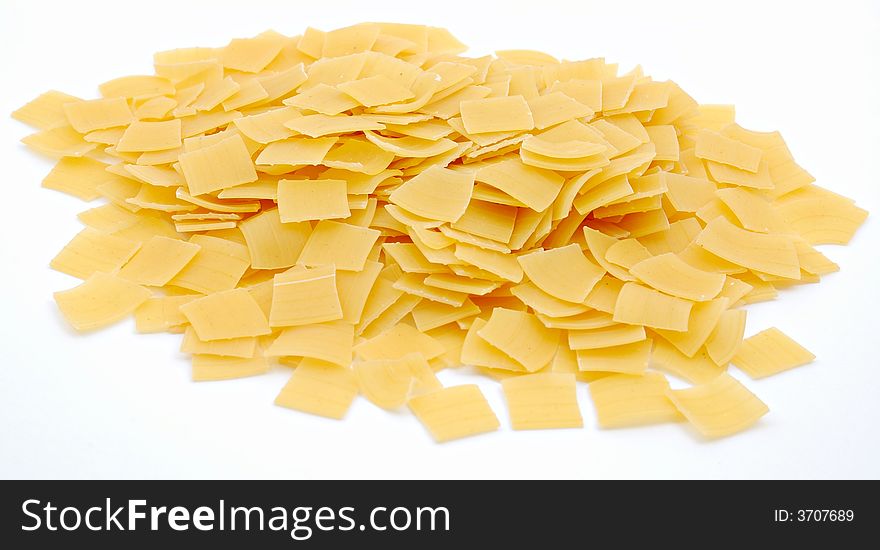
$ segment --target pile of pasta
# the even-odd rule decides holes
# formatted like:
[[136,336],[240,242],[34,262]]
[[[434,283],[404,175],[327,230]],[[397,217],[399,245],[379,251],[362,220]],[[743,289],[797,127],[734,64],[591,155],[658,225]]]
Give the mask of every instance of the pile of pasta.
[[[705,437],[727,436],[751,426],[769,409],[727,370],[730,363],[755,379],[811,362],[815,356],[774,327],[744,339],[746,304],[774,298],[789,285],[812,283],[839,268],[813,245],[847,243],[868,214],[851,200],[814,184],[814,178],[796,163],[779,133],[748,131],[735,123],[733,106],[700,105],[672,81],[655,81],[637,68],[624,74],[602,58],[566,62],[536,51],[508,50],[477,58],[462,56],[466,48],[444,28],[370,22],[327,32],[310,28],[295,38],[270,31],[216,48],[183,48],[155,54],[155,75],[126,76],[99,85],[101,98],[85,100],[55,91],[43,94],[12,115],[40,130],[21,141],[39,152],[61,159],[41,184],[88,201],[107,201],[78,215],[85,227],[51,262],[51,266],[84,282],[54,295],[63,317],[78,331],[94,330],[133,314],[138,332],[182,332],[182,351],[191,355],[193,380],[221,380],[293,369],[275,401],[279,406],[341,419],[359,394],[386,410],[408,407],[438,442],[495,430],[499,420],[476,383],[445,387],[435,373],[464,366],[501,382],[513,430],[582,427],[577,382],[587,382],[601,428],[686,421]],[[689,383],[684,389],[671,389],[667,374]]]

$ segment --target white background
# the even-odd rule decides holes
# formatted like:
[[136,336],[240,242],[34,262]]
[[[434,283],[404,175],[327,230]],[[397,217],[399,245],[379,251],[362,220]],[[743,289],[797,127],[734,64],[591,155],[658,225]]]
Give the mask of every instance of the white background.
[[[2,93],[0,97],[0,188],[4,205],[0,277],[3,299],[0,321],[0,477],[153,478],[210,477],[255,478],[799,478],[880,478],[880,365],[878,361],[878,156],[880,152],[880,62],[880,1],[797,2],[551,1],[257,1],[4,2],[0,19]],[[478,380],[502,422],[500,432],[441,445],[434,444],[418,422],[406,413],[390,414],[358,399],[342,423],[274,407],[271,402],[288,375],[280,370],[263,377],[216,383],[190,383],[188,362],[178,351],[179,335],[135,335],[131,320],[84,337],[67,328],[53,304],[51,292],[73,286],[77,281],[47,268],[50,258],[81,228],[74,215],[88,206],[73,198],[38,187],[52,163],[30,153],[17,141],[30,130],[6,115],[46,89],[55,88],[83,97],[96,97],[96,84],[118,76],[150,72],[153,51],[186,46],[220,46],[233,37],[251,36],[269,28],[294,36],[308,25],[327,30],[366,20],[416,22],[447,27],[478,55],[509,48],[539,49],[570,60],[604,56],[627,70],[639,62],[654,78],[675,80],[701,103],[736,103],[739,123],[756,130],[780,129],[799,162],[816,176],[818,183],[850,197],[874,213],[849,246],[822,248],[843,270],[814,285],[783,292],[776,302],[750,306],[747,334],[776,325],[815,352],[819,360],[808,366],[754,383],[735,371],[772,409],[754,430],[720,441],[702,442],[682,424],[613,431],[598,431],[585,386],[578,389],[586,427],[581,430],[511,432],[499,385],[454,371],[440,373],[444,383]]]

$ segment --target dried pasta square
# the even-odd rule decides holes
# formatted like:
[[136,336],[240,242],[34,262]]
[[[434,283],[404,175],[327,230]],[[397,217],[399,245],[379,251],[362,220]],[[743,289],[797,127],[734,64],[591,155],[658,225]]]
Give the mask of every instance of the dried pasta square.
[[309,358],[300,362],[289,380],[275,399],[276,405],[334,419],[340,419],[344,417],[358,392],[357,382],[350,368]]
[[408,402],[409,408],[428,430],[436,441],[442,442],[497,430],[500,423],[477,385],[460,385],[441,389],[411,398]]
[[760,378],[771,375],[812,362],[816,358],[813,354],[776,328],[769,328],[745,339],[731,360],[737,367],[753,378]]
[[548,373],[539,373],[507,378],[501,382],[510,414],[512,427],[516,430],[526,429],[571,428],[582,427],[583,423],[577,400],[575,378],[574,374]]
[[333,265],[310,269],[306,268],[295,268],[274,276],[273,290],[269,322],[272,327],[298,326],[321,322],[337,320],[342,318],[342,310],[336,285],[336,272]]
[[381,234],[378,230],[366,228],[345,223],[323,220],[315,225],[298,259],[298,263],[311,267],[326,265],[334,265],[338,270],[358,271],[362,270],[373,246]]
[[343,180],[320,179],[316,180],[280,180],[278,184],[278,209],[283,223],[330,219],[348,218],[351,214],[349,206],[347,191],[347,183]]

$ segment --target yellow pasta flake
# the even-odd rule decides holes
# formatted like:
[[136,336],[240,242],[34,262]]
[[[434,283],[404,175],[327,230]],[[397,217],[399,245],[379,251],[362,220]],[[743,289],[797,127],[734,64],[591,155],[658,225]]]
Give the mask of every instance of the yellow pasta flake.
[[678,161],[680,151],[678,138],[675,126],[671,125],[652,125],[645,128],[649,136],[651,141],[656,147],[655,161]]
[[791,232],[786,225],[781,215],[766,198],[757,192],[740,188],[719,189],[716,193],[718,197],[733,213],[741,226],[745,229],[763,233],[779,233],[783,234]]
[[366,398],[378,406],[387,409],[396,409],[404,405],[411,394],[442,389],[442,386],[425,358],[418,354],[409,354],[397,359],[382,359],[358,362],[353,365],[353,370],[357,379],[360,390]]
[[442,272],[429,275],[423,281],[426,285],[453,291],[462,292],[473,295],[485,295],[499,287],[501,283],[494,281],[484,280],[461,276],[449,273]]
[[423,282],[426,275],[413,273],[405,273],[395,281],[394,287],[408,294],[412,294],[418,296],[437,302],[453,306],[461,306],[467,297],[467,294],[459,292],[447,290],[427,285]]
[[431,300],[424,300],[418,303],[413,309],[411,313],[414,321],[419,331],[424,332],[431,330],[456,321],[474,316],[480,313],[480,309],[471,301],[467,299],[460,305],[451,305]]
[[134,314],[137,333],[151,333],[178,330],[189,322],[179,310],[179,306],[202,296],[192,294],[190,295],[162,296],[149,298],[134,310]]
[[[201,113],[181,119],[181,133],[184,138],[188,138],[226,126],[230,122],[242,116],[241,112],[235,111],[224,112],[222,111],[202,112]],[[208,137],[214,137],[219,133]],[[227,136],[221,134],[222,138]]]
[[209,355],[225,357],[233,357],[245,359],[255,358],[257,347],[257,337],[244,337],[207,341],[200,340],[193,326],[187,326],[179,351],[196,355]]
[[283,45],[283,39],[278,36],[266,36],[262,35],[253,38],[239,39],[234,39],[219,52],[219,61],[227,68],[245,72],[256,73],[264,69],[280,52]]
[[310,138],[298,136],[269,143],[256,158],[256,165],[282,165],[286,166],[305,165],[320,165],[325,156],[334,144],[338,141],[338,137]]
[[358,325],[361,320],[365,307],[377,278],[383,266],[380,262],[368,260],[365,264],[364,269],[358,272],[341,271],[336,274],[336,280],[338,292],[338,296],[343,314],[342,318],[345,322]]
[[710,161],[706,161],[708,172],[712,179],[720,183],[733,185],[761,190],[770,190],[774,189],[775,185],[771,175],[768,162],[762,160],[758,165],[757,171],[753,173],[736,167]]
[[485,326],[479,330],[478,335],[490,344],[502,351],[521,364],[530,372],[536,371],[546,366],[552,359],[557,347],[559,335],[558,331],[546,328],[533,314],[501,308],[495,308]]
[[566,95],[591,108],[592,110],[597,112],[602,110],[602,80],[572,79],[565,81],[557,81],[550,87],[550,91],[557,91],[565,93]]
[[669,343],[661,339],[657,339],[654,343],[651,359],[651,366],[667,372],[694,384],[706,383],[726,371],[726,364],[718,365],[711,359],[705,351],[696,352],[691,358],[684,354]]
[[639,240],[652,254],[657,255],[665,253],[671,253],[680,254],[692,244],[702,229],[700,222],[695,218],[685,218],[669,224],[667,229],[663,231],[640,237]]
[[146,121],[133,121],[126,129],[116,146],[117,152],[134,152],[159,151],[182,146],[181,133],[181,122],[177,118],[167,121],[150,122]]
[[177,198],[202,208],[216,212],[229,212],[248,213],[260,211],[261,206],[259,201],[231,201],[215,199],[210,195],[205,195],[198,197],[194,197],[185,192],[182,188],[178,188],[176,192]]
[[187,184],[189,195],[200,195],[244,183],[252,182],[258,180],[254,165],[246,146],[240,135],[235,134],[212,145],[196,150],[181,154],[179,158],[180,166]]
[[[527,104],[533,118],[534,128],[542,130],[560,123],[575,119],[585,118],[592,118],[594,110],[561,92],[556,91],[530,99]],[[527,131],[532,128],[520,128]]]
[[255,269],[275,269],[291,267],[295,264],[311,232],[311,226],[307,223],[281,223],[278,209],[269,209],[242,222],[239,226],[249,249],[251,267]]
[[321,55],[325,58],[334,57],[353,54],[370,50],[375,42],[380,32],[380,27],[375,24],[366,23],[364,24],[358,24],[334,30],[324,34]]
[[534,309],[536,313],[554,317],[560,317],[573,316],[590,310],[586,305],[564,301],[546,293],[530,281],[511,287],[509,292],[524,304]]
[[352,214],[349,208],[346,182],[342,180],[323,179],[315,180],[287,180],[283,179],[278,182],[278,209],[282,223],[299,222],[314,220],[348,218]]
[[[604,152],[608,149],[604,144],[577,139],[564,141],[557,141],[549,139],[550,131],[536,136],[527,134],[522,141],[521,151],[534,154],[531,158],[546,157],[553,159],[581,159],[586,165],[595,164],[605,164],[606,160],[598,158],[590,158]],[[527,159],[526,155],[520,155],[525,163]]]
[[88,226],[78,233],[50,262],[50,267],[57,270],[82,279],[86,279],[97,272],[111,273],[119,269],[134,256],[140,247],[139,243],[120,237],[104,233]]
[[[130,177],[152,186],[165,187],[177,187],[185,184],[184,180],[178,172],[171,168],[155,166],[147,166],[124,164],[125,177]],[[171,190],[173,195],[175,190]]]
[[724,287],[718,297],[723,297],[728,299],[730,304],[737,305],[739,300],[753,290],[753,286],[732,276],[728,277]]
[[500,278],[516,283],[520,282],[523,277],[523,270],[516,256],[465,244],[455,244],[454,257],[460,260]]
[[419,250],[417,246],[411,243],[383,243],[382,248],[386,255],[393,259],[406,273],[447,273],[449,269],[444,266],[435,264],[429,261]]
[[719,131],[735,121],[735,106],[731,105],[713,104],[704,104],[697,107],[697,115],[694,119],[695,123],[712,130]]
[[230,76],[225,77],[227,78],[213,80],[207,83],[205,87],[197,98],[190,106],[197,111],[210,111],[241,90],[241,85]]
[[646,339],[644,327],[637,325],[614,324],[606,327],[584,330],[568,330],[568,346],[572,350],[604,348],[639,342]]
[[68,122],[76,131],[83,134],[96,130],[126,125],[132,122],[133,116],[127,101],[123,98],[115,98],[77,101],[64,103],[62,107]]
[[591,382],[589,387],[600,427],[608,429],[677,421],[681,420],[682,416],[668,398],[669,385],[663,374],[649,372],[641,375],[616,374]]
[[265,335],[271,332],[266,317],[254,298],[246,289],[237,288],[211,294],[180,306],[181,311],[195,330],[200,340],[207,341]]
[[149,209],[164,212],[183,212],[196,210],[195,206],[185,201],[178,199],[175,189],[168,187],[159,187],[147,184],[142,184],[136,194],[132,197],[124,199],[126,203],[145,209]]
[[502,381],[502,386],[508,406],[512,426],[514,430],[533,429],[572,428],[582,427],[583,423],[576,395],[576,383],[574,374],[552,373],[539,373],[509,378]]
[[395,266],[391,266],[385,268],[375,280],[371,288],[362,309],[361,316],[356,328],[356,334],[362,334],[367,327],[376,320],[389,308],[400,299],[404,292],[394,287],[395,281],[400,275],[399,267]]
[[523,96],[510,96],[479,99],[463,100],[460,105],[462,121],[468,133],[475,134],[479,133],[492,132],[527,131],[535,127],[533,117],[528,104]]
[[298,259],[298,263],[310,267],[326,265],[333,265],[340,270],[360,271],[364,266],[371,249],[381,234],[378,230],[327,220],[322,220],[316,224],[307,241]]
[[626,175],[619,175],[608,179],[583,189],[581,194],[574,199],[573,205],[580,214],[587,214],[602,206],[624,198],[632,194],[633,190]]
[[339,84],[336,88],[352,97],[362,106],[371,107],[404,101],[415,97],[412,91],[384,75],[378,75]]
[[434,371],[438,371],[448,367],[458,367],[462,365],[461,352],[464,342],[466,331],[459,327],[457,323],[450,323],[429,331],[429,335],[439,341],[446,348],[444,354],[430,361],[429,363]]
[[545,292],[559,299],[571,302],[580,303],[584,301],[589,293],[605,273],[605,270],[586,259],[578,244],[574,243],[569,245],[549,250],[542,250],[523,255],[517,258],[525,273],[534,284]]
[[368,340],[362,342],[353,347],[356,354],[361,360],[399,359],[412,353],[419,354],[428,361],[444,353],[445,349],[437,340],[419,331],[407,323],[400,323]]
[[642,374],[647,369],[653,344],[651,339],[645,339],[637,342],[615,346],[600,348],[576,350],[578,367],[580,371],[614,372],[628,374]]
[[780,235],[772,235],[753,232],[737,227],[721,216],[710,221],[695,242],[717,256],[741,266],[765,273],[791,279],[800,279],[800,268],[797,253],[791,238]]
[[358,392],[357,382],[350,368],[309,358],[300,362],[289,380],[275,399],[276,405],[320,416],[337,419],[344,417]]
[[614,113],[633,113],[643,111],[650,111],[665,108],[668,104],[672,89],[670,81],[649,81],[640,81],[635,84],[632,91],[624,107],[620,109],[611,110],[606,107],[605,112],[611,111]]
[[729,305],[729,300],[725,298],[719,298],[709,301],[696,303],[692,306],[686,331],[669,330],[656,327],[656,332],[686,355],[692,357],[706,341],[722,315]]
[[449,151],[454,150],[458,147],[457,143],[446,138],[441,138],[435,141],[408,136],[398,137],[385,137],[372,132],[365,132],[366,139],[384,151],[390,152],[400,157],[417,159],[435,157]]
[[437,443],[498,430],[500,423],[477,385],[461,385],[441,389],[411,398],[408,402],[409,408],[428,430]]
[[[331,174],[333,169],[347,172],[353,176],[347,179],[350,193],[358,194],[363,193],[372,193],[378,185],[393,175],[401,173],[396,171],[386,170],[394,158],[394,153],[383,150],[366,139],[347,137],[342,140],[340,145],[330,150],[324,158],[323,164],[330,167]],[[333,179],[330,174],[323,173],[320,179]]]
[[745,309],[731,309],[722,313],[715,327],[705,342],[706,351],[712,360],[718,365],[726,365],[732,360],[742,344],[747,314]]
[[196,256],[179,271],[167,284],[207,294],[235,288],[249,265],[249,256],[247,247],[241,244],[224,239],[205,235],[195,235],[188,241],[201,247]]
[[707,129],[699,130],[695,140],[695,153],[698,158],[728,165],[754,173],[758,171],[760,162],[763,156],[761,150]]
[[610,147],[617,151],[618,155],[627,153],[639,147],[643,142],[638,138],[605,118],[590,122],[590,126],[599,132]]
[[232,121],[236,128],[246,137],[258,143],[265,144],[285,139],[293,135],[293,131],[284,126],[285,122],[297,116],[298,112],[291,107],[282,107],[236,119]]
[[176,231],[180,233],[214,231],[232,229],[236,228],[236,222],[232,221],[219,221],[215,220],[209,221],[200,221],[179,221],[174,224]]
[[11,113],[13,118],[39,129],[44,130],[67,124],[67,119],[63,109],[64,103],[83,101],[78,98],[65,93],[54,90],[49,90]]
[[667,295],[639,284],[630,282],[624,284],[618,295],[613,312],[614,321],[618,322],[674,331],[688,331],[688,321],[693,303],[683,299]]
[[71,289],[54,293],[55,300],[63,316],[77,331],[87,331],[103,327],[116,322],[130,314],[150,297],[150,291],[139,285],[106,273],[96,272],[78,286]]
[[461,351],[461,361],[466,364],[493,369],[517,372],[528,372],[523,365],[507,354],[485,340],[479,333],[488,322],[484,319],[477,317],[473,321],[465,336]]
[[454,222],[460,219],[464,214],[470,201],[474,185],[474,177],[473,173],[462,171],[455,171],[435,166],[428,169],[407,181],[391,193],[389,200],[394,204],[414,214],[430,219]]
[[714,199],[716,188],[714,184],[708,180],[692,176],[672,173],[662,173],[667,187],[666,197],[675,210],[682,212],[695,212]]
[[339,115],[331,116],[318,113],[295,118],[285,123],[287,127],[301,134],[314,138],[335,134],[345,134],[355,132],[364,132],[372,130],[381,130],[386,127],[382,124],[371,120],[361,115]]
[[[358,103],[354,98],[335,87],[320,83],[282,101],[284,104],[330,116],[337,115],[356,107]],[[291,115],[288,120],[292,119],[296,115]]]
[[307,357],[324,361],[346,367],[351,364],[354,335],[354,326],[348,323],[336,322],[321,323],[285,328],[269,347],[266,351],[266,356],[284,356]]
[[403,125],[386,123],[386,130],[394,132],[403,135],[429,140],[438,140],[447,136],[454,131],[447,123],[431,119],[426,121]]
[[619,240],[608,248],[605,254],[605,259],[610,262],[630,270],[635,265],[642,261],[652,257],[650,251],[636,239],[629,238]]
[[151,286],[164,286],[188,264],[201,249],[198,244],[157,235],[146,241],[129,261],[119,270],[119,276],[142,285]]
[[[83,139],[90,142],[115,146],[121,138],[125,130],[124,128],[110,128],[112,129],[98,130],[91,132],[82,137]],[[116,151],[115,147],[111,151]]]
[[98,186],[119,177],[106,171],[107,164],[87,157],[63,157],[42,181],[42,187],[64,192],[87,201],[93,200],[101,196],[97,189]]
[[711,438],[728,436],[741,431],[755,424],[769,409],[763,402],[729,374],[724,373],[706,383],[686,389],[668,391],[667,394],[675,406],[703,436]]
[[558,174],[552,171],[525,165],[518,157],[487,165],[476,171],[475,181],[483,182],[504,192],[536,211],[544,211],[553,203],[560,191],[564,182],[564,178]]
[[722,289],[725,279],[723,274],[704,271],[695,268],[681,260],[676,254],[668,253],[648,258],[631,267],[630,272],[643,282],[656,289],[671,295],[695,301],[706,301],[715,298]]
[[446,225],[441,225],[438,230],[445,236],[451,239],[457,243],[462,243],[493,251],[499,252],[505,254],[510,253],[510,249],[503,243],[482,237],[463,231],[458,230]]
[[219,381],[259,375],[268,372],[269,366],[265,358],[259,355],[249,358],[232,357],[213,355],[192,355],[192,381]]
[[615,324],[610,314],[602,311],[588,309],[585,313],[564,317],[554,317],[538,313],[537,316],[542,323],[549,328],[554,328],[570,330],[581,330],[599,328],[610,326]]
[[451,228],[502,243],[507,243],[511,238],[513,232],[517,211],[515,207],[496,204],[489,202],[477,200],[471,200],[461,218],[451,224]]
[[54,158],[71,157],[81,157],[96,149],[96,144],[86,142],[82,135],[67,125],[50,128],[27,136],[21,139],[23,143],[35,150]]
[[277,188],[278,180],[268,176],[264,176],[254,182],[240,185],[220,191],[218,194],[218,199],[226,200],[229,199],[250,199],[277,200]]
[[814,186],[810,186],[788,194],[777,201],[779,211],[787,224],[810,244],[845,244],[850,241],[858,227],[864,222],[868,215],[867,211],[856,206],[848,199]]
[[753,378],[762,378],[809,363],[815,359],[815,355],[807,350],[776,328],[771,328],[760,332],[744,340],[731,360],[738,368]]
[[274,276],[272,300],[269,323],[273,327],[298,326],[321,322],[337,320],[342,318],[342,310],[336,285],[336,276],[335,267],[330,264],[312,269],[296,267],[283,273]]
[[410,315],[415,306],[423,301],[422,297],[414,294],[407,293],[402,295],[390,306],[381,313],[374,321],[363,327],[360,332],[360,336],[368,339],[376,336],[393,327],[400,322],[406,317]]
[[275,101],[293,93],[307,78],[303,64],[299,64],[279,72],[259,77],[258,81],[260,85],[266,92],[266,97],[260,100],[258,104],[262,104]]

